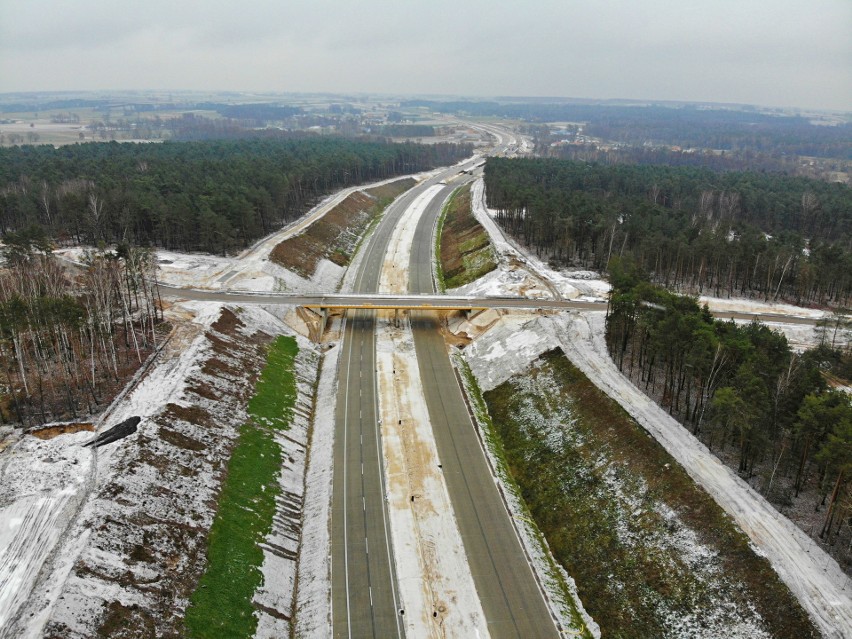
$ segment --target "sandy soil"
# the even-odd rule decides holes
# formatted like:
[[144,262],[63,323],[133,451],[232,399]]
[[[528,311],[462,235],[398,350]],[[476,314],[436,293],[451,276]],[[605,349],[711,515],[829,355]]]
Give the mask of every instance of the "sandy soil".
[[[488,637],[487,625],[476,592],[441,470],[419,374],[412,333],[407,326],[399,328],[393,326],[392,313],[379,324],[377,339],[377,377],[390,514],[400,592],[406,606],[406,635],[412,637]],[[409,285],[408,259],[419,219],[429,202],[444,188],[435,184],[414,200],[392,235],[378,290],[384,293],[405,293]]]

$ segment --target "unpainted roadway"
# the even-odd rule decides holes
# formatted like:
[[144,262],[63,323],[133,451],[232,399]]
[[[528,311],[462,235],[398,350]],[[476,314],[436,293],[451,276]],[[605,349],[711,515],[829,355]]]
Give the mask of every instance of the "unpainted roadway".
[[[514,637],[531,638],[560,636],[501,497],[467,409],[434,312],[413,312],[411,322],[422,383],[437,448],[468,562],[492,638]],[[441,191],[427,206],[416,230],[410,261],[410,292],[420,294],[433,294],[432,261],[433,231],[447,193]]]
[[[332,621],[334,637],[364,637],[387,638],[404,636],[404,602],[399,600],[385,495],[386,491],[381,451],[381,434],[378,422],[375,352],[375,323],[373,311],[350,311],[347,317],[342,345],[336,413],[331,529],[332,549]],[[453,167],[411,189],[392,203],[366,244],[354,288],[357,293],[376,292],[389,241],[395,226],[418,195],[440,180],[457,173],[461,169]]]

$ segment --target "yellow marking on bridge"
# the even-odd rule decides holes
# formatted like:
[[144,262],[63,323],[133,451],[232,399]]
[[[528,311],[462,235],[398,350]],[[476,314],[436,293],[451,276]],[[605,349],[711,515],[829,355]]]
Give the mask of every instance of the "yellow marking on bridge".
[[435,305],[427,303],[381,303],[377,304],[371,303],[333,302],[326,303],[316,302],[312,302],[301,305],[307,308],[316,309],[331,309],[392,310],[453,311],[454,310],[487,310],[489,306],[479,306],[474,304],[464,305]]

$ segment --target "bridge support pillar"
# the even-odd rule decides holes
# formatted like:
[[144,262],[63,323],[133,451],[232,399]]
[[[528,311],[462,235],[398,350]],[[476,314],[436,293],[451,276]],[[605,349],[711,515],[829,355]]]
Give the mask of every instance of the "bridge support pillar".
[[294,330],[316,343],[320,343],[328,321],[328,308],[313,309],[300,306],[295,308],[295,313],[291,312],[286,315],[284,319]]

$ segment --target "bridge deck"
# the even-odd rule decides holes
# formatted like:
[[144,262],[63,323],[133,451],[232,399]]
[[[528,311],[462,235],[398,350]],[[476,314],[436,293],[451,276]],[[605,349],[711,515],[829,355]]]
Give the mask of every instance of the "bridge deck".
[[497,309],[537,310],[602,309],[606,303],[581,301],[536,299],[520,297],[487,297],[432,295],[343,294],[293,294],[183,289],[160,285],[164,294],[199,300],[210,300],[240,303],[296,305],[314,309],[420,310],[474,310]]

